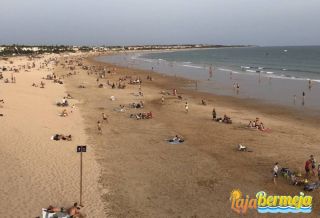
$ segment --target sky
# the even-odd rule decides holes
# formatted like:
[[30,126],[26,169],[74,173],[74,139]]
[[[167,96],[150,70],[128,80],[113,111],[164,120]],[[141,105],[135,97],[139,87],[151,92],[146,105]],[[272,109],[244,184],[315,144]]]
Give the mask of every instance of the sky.
[[319,26],[320,16],[320,0],[1,0],[0,25],[0,44],[48,44],[53,45],[57,44],[80,45],[133,45],[156,44],[181,44],[188,43],[197,44],[250,45],[270,46],[289,45],[320,45],[320,30]]

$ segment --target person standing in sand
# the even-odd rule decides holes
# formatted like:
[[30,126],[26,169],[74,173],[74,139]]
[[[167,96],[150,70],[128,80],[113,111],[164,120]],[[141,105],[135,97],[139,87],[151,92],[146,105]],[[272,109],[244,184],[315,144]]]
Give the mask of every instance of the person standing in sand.
[[316,161],[313,155],[310,155],[311,167],[312,171],[312,175],[315,176],[315,174],[316,168],[315,170],[316,166]]
[[102,134],[101,122],[99,120],[97,123],[97,128],[99,133]]
[[216,118],[216,112],[215,108],[213,108],[212,113],[212,119],[215,120]]
[[164,100],[165,100],[163,95],[161,99],[162,104],[164,104]]
[[273,168],[273,180],[275,185],[277,185],[278,170],[279,170],[278,162],[276,162]]
[[185,105],[185,112],[188,113],[189,107],[188,102],[186,102]]
[[308,159],[305,164],[305,166],[306,178],[309,178],[311,166],[312,164],[311,159]]

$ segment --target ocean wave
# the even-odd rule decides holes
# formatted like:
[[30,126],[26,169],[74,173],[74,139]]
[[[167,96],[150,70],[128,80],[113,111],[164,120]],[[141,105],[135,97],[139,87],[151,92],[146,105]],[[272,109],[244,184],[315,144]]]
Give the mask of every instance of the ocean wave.
[[246,70],[246,72],[256,73],[256,70]]
[[187,67],[200,69],[204,69],[204,67],[192,65],[184,64],[180,66],[182,66]]
[[239,74],[239,72],[231,70],[232,69],[218,68],[218,70],[227,72],[231,72],[235,74]]

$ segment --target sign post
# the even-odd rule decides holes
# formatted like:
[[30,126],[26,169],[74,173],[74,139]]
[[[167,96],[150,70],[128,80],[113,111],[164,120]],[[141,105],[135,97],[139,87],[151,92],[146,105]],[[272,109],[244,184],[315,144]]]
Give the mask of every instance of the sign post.
[[86,152],[86,146],[84,146],[80,145],[82,146],[77,146],[77,153],[80,153],[80,203],[79,201],[80,206],[84,206],[82,204],[82,174],[83,164],[81,163],[83,163],[82,159],[83,161],[82,154],[84,152]]

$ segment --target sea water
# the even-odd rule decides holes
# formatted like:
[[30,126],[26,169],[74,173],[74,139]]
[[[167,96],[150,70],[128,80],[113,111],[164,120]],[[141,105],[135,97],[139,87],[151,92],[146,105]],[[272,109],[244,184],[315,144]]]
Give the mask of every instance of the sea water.
[[[288,46],[284,47],[253,47],[231,48],[207,49],[171,51],[132,53],[124,53],[120,55],[101,57],[97,58],[100,60],[117,64],[123,66],[151,70],[175,76],[180,76],[198,81],[197,85],[191,83],[188,88],[196,88],[200,91],[204,91],[221,95],[230,95],[245,98],[262,100],[268,103],[272,103],[302,108],[310,108],[318,110],[320,107],[320,46]],[[233,87],[239,84],[239,89]],[[304,91],[305,97],[301,96]]]

